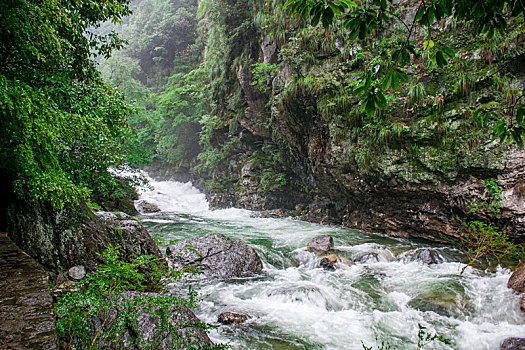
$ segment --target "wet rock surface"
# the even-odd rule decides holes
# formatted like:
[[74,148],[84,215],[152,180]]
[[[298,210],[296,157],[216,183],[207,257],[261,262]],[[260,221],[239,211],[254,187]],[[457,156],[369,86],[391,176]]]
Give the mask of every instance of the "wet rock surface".
[[8,227],[10,236],[17,245],[40,263],[50,270],[57,271],[65,271],[75,266],[83,265],[88,273],[105,260],[100,255],[109,245],[120,246],[120,255],[125,261],[129,261],[133,256],[146,255],[154,255],[162,259],[162,254],[145,228],[133,217],[122,212],[107,212],[85,207],[74,209],[53,210],[47,205],[33,205],[18,202],[13,204],[9,211],[10,220]]
[[312,250],[320,252],[326,252],[333,248],[334,246],[334,242],[332,237],[328,235],[322,235],[314,238],[308,243],[307,248],[308,250]]
[[0,349],[57,349],[57,344],[54,319],[52,313],[52,299],[50,293],[47,273],[41,266],[15,246],[13,242],[4,234],[0,234]]
[[141,213],[153,213],[160,212],[161,210],[157,205],[149,202],[145,200],[142,199],[140,200],[135,201],[135,208]]
[[224,312],[218,315],[218,322],[226,325],[233,324],[237,324],[245,322],[249,317],[247,316],[248,315],[231,312]]
[[432,249],[423,249],[419,251],[418,251],[415,256],[415,260],[429,265],[434,264],[440,264],[445,262],[445,259],[436,251]]
[[500,349],[503,350],[525,350],[525,338],[506,338],[501,345]]
[[328,271],[335,271],[335,265],[337,261],[338,260],[334,261],[332,260],[327,257],[323,257],[320,261],[320,267]]
[[513,273],[509,279],[507,285],[507,287],[512,289],[518,293],[525,293],[525,267],[522,267],[513,272]]
[[220,234],[211,234],[197,238],[181,241],[174,245],[170,245],[166,250],[166,254],[175,267],[190,266],[197,266],[206,277],[217,278],[227,278],[252,276],[262,271],[262,262],[254,249],[250,247],[240,240],[232,239]]

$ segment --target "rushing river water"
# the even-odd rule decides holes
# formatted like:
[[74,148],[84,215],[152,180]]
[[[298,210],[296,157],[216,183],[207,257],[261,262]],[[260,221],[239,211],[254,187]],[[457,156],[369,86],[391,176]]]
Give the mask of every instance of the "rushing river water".
[[[154,190],[143,193],[140,197],[160,206],[162,213],[143,215],[141,219],[152,234],[161,236],[165,241],[186,239],[211,233],[221,233],[232,238],[241,239],[256,249],[262,260],[264,267],[263,275],[249,279],[240,279],[202,284],[200,294],[203,300],[197,314],[204,321],[216,324],[218,314],[224,311],[240,312],[252,316],[246,323],[234,326],[221,326],[209,334],[214,341],[230,343],[234,349],[363,349],[363,345],[376,347],[384,341],[392,349],[417,349],[419,324],[426,327],[427,333],[437,333],[451,340],[449,346],[436,340],[423,349],[497,349],[505,337],[525,335],[525,318],[518,306],[520,298],[505,287],[511,272],[500,268],[482,271],[468,267],[461,275],[460,253],[452,248],[420,243],[333,226],[323,226],[290,219],[256,218],[257,213],[239,209],[209,210],[205,197],[189,184],[151,181]],[[319,268],[319,256],[305,249],[312,237],[327,233],[335,239],[335,254],[357,263],[350,266],[342,265],[332,272]],[[414,254],[425,248],[434,248],[447,263],[426,265],[413,259]]]

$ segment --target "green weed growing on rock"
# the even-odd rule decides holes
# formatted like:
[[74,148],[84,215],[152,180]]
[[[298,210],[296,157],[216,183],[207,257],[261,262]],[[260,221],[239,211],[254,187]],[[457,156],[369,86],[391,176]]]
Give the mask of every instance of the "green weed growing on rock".
[[188,285],[187,292],[176,295],[163,293],[168,283],[183,283],[188,272],[168,269],[164,260],[154,256],[141,256],[133,259],[130,263],[120,260],[118,247],[111,246],[102,254],[107,263],[100,266],[77,285],[79,292],[70,292],[59,300],[55,308],[57,320],[57,334],[63,347],[67,349],[116,349],[121,348],[162,349],[221,349],[225,346],[211,344],[204,331],[209,327],[197,319],[189,310],[197,304],[197,294],[193,285]]

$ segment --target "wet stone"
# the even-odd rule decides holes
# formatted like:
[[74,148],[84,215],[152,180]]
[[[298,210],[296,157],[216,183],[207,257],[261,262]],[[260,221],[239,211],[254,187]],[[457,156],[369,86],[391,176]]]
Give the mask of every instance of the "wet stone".
[[440,264],[445,262],[445,261],[440,255],[438,252],[432,249],[422,249],[416,254],[415,259],[416,260],[428,265],[435,264]]
[[249,317],[247,316],[248,315],[231,312],[224,312],[218,315],[218,322],[226,325],[233,324],[237,324],[245,322]]
[[139,212],[144,214],[147,213],[153,213],[160,212],[161,210],[158,206],[145,200],[142,199],[140,200],[135,201],[135,207]]
[[518,293],[524,293],[525,291],[525,267],[520,267],[522,268],[515,270],[509,279],[507,285],[507,287],[512,289]]
[[335,267],[334,264],[331,264],[328,259],[324,258],[323,257],[320,261],[320,265],[324,270],[331,271],[335,271]]
[[309,250],[313,250],[321,252],[326,252],[333,248],[334,246],[334,242],[332,237],[328,235],[322,235],[314,238],[308,243],[307,248]]
[[249,246],[241,240],[233,239],[220,234],[210,234],[204,236],[178,242],[174,245],[170,245],[166,250],[166,255],[175,268],[186,266],[193,266],[198,268],[206,277],[226,279],[236,277],[246,277],[256,275],[262,271],[262,261],[253,248]]

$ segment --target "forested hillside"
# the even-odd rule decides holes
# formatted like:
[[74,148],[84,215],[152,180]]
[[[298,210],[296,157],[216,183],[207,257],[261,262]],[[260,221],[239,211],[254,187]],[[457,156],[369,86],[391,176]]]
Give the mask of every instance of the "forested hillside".
[[[491,223],[515,237],[523,235],[521,203],[523,170],[521,152],[523,123],[524,35],[522,12],[517,3],[497,2],[491,11],[481,11],[472,16],[459,8],[452,17],[451,6],[471,6],[460,2],[423,6],[418,2],[377,2],[355,7],[352,2],[333,2],[351,12],[344,18],[341,9],[326,10],[329,14],[299,5],[306,2],[262,1],[220,1],[204,1],[191,7],[193,22],[183,29],[150,25],[140,15],[122,31],[150,43],[130,46],[118,68],[107,63],[103,71],[139,102],[143,111],[130,120],[145,160],[154,162],[160,173],[195,179],[208,189],[214,206],[237,206],[261,210],[279,209],[310,220],[337,223],[368,230],[435,239],[443,233],[456,237],[465,222]],[[186,49],[188,53],[172,60],[163,54],[170,43],[162,41],[162,33],[172,30],[184,33]],[[140,79],[146,69],[158,72],[155,82]],[[145,29],[140,35],[132,27],[140,22]],[[144,10],[149,2],[140,2],[137,13]],[[173,10],[161,12],[167,17],[178,8],[173,2]],[[131,70],[117,78],[121,69]]]

